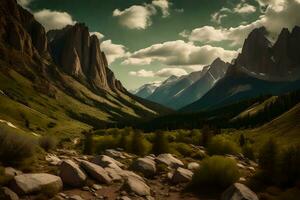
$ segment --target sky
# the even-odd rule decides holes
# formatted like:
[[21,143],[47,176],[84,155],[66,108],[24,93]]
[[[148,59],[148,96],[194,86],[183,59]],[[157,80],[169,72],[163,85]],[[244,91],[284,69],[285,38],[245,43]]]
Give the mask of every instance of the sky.
[[106,53],[110,67],[117,77],[127,89],[135,89],[146,83],[162,81],[171,75],[181,76],[191,72],[200,70],[218,57],[229,63],[237,56],[247,35],[254,29],[263,26],[268,30],[270,39],[274,41],[284,26],[291,30],[295,25],[300,25],[300,0],[18,0],[18,3],[31,12],[35,17],[47,30],[64,28],[62,27],[79,22],[84,23],[88,26],[91,34],[97,35],[101,42],[101,49]]

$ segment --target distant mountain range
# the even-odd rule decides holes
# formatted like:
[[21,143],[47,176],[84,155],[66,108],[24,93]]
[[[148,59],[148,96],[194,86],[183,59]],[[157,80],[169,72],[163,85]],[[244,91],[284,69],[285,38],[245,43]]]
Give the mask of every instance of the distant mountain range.
[[284,27],[273,45],[266,37],[267,32],[264,27],[254,29],[249,35],[245,41],[241,52],[236,59],[232,61],[232,64],[226,63],[218,58],[209,66],[205,67],[202,71],[196,72],[178,78],[171,77],[172,81],[163,82],[160,87],[156,88],[152,94],[145,98],[163,105],[186,112],[197,112],[203,110],[212,109],[219,107],[245,99],[268,94],[281,94],[282,92],[291,91],[300,87],[299,83],[300,75],[300,27],[296,26],[291,32]]

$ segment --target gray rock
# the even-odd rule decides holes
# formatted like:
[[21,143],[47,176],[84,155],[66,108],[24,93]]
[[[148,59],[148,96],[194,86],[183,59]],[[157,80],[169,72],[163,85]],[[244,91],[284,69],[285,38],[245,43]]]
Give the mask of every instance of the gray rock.
[[114,181],[120,181],[122,180],[122,176],[118,173],[118,171],[112,168],[105,168],[105,170],[108,174],[110,178]]
[[95,157],[93,161],[94,163],[99,165],[103,167],[104,168],[108,167],[111,168],[118,170],[122,170],[120,169],[124,167],[124,165],[123,164],[116,160],[108,156],[104,155],[100,155],[100,156]]
[[160,154],[160,155],[156,157],[155,161],[158,163],[161,163],[173,168],[182,167],[185,165],[178,159],[173,156],[174,155],[168,154]]
[[80,163],[80,164],[91,177],[95,179],[101,183],[111,184],[112,180],[106,171],[100,166],[90,162],[82,160]]
[[15,176],[12,184],[11,187],[16,193],[20,195],[36,193],[44,193],[50,196],[53,196],[63,189],[63,185],[62,181],[60,177],[49,174],[44,173],[40,173],[38,174],[24,174],[16,176]]
[[185,169],[180,167],[178,168],[177,168],[172,177],[172,182],[175,183],[180,183],[187,182],[191,181],[193,174],[193,172],[187,169]]
[[125,182],[123,187],[124,187],[125,190],[130,193],[132,192],[136,194],[136,195],[143,196],[149,196],[150,194],[150,187],[144,182],[137,178],[130,176],[132,177],[128,177]]
[[200,166],[199,163],[193,162],[192,162],[188,164],[188,169],[192,171],[193,171],[197,170]]
[[60,166],[60,176],[64,184],[66,184],[73,187],[80,187],[84,185],[87,178],[85,174],[79,167],[77,164],[70,160],[64,160]]
[[235,183],[226,190],[222,195],[221,200],[258,200],[258,199],[257,195],[246,186],[242,184],[238,183]]
[[74,196],[69,197],[69,200],[84,200],[81,196],[77,195],[72,195]]
[[154,160],[147,158],[139,158],[133,162],[131,168],[132,166],[132,169],[138,172],[141,172],[144,176],[149,177],[154,176],[156,173],[156,164]]
[[12,177],[23,174],[23,172],[15,169],[11,167],[6,167],[4,170],[4,175],[7,176]]
[[8,188],[6,187],[2,187],[0,193],[0,199],[3,200],[19,200],[19,198],[17,194]]

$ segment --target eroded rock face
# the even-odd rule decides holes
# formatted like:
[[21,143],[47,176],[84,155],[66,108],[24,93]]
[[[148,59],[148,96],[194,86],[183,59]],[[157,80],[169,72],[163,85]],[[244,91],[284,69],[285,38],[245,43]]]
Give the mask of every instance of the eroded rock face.
[[89,83],[93,89],[108,90],[116,90],[125,91],[121,83],[117,80],[112,72],[108,67],[107,60],[105,54],[101,51],[100,47],[100,43],[98,39],[95,35],[90,35],[87,27],[83,24],[79,23],[73,26],[68,26],[61,30],[53,30],[48,32],[47,34],[49,41],[49,47],[51,55],[56,64],[62,67],[66,73],[80,80],[80,81]]
[[16,176],[15,176],[12,184],[11,187],[17,194],[22,195],[36,193],[44,193],[51,196],[56,194],[63,189],[63,184],[61,178],[57,176],[49,174],[43,173],[39,173],[37,174],[24,174]]
[[0,40],[4,41],[3,44],[8,44],[16,50],[20,51],[21,53],[26,54],[31,57],[35,55],[44,56],[48,56],[47,45],[47,39],[45,31],[42,25],[37,22],[34,18],[32,14],[27,11],[17,4],[16,0],[1,0],[0,5],[0,28],[1,26],[0,35]]
[[246,186],[242,184],[238,183],[235,183],[226,190],[222,195],[221,200],[258,200],[258,199],[257,195]]
[[64,184],[66,184],[73,187],[79,187],[83,186],[87,178],[87,177],[83,171],[82,171],[78,165],[71,160],[64,160],[60,166],[60,176]]

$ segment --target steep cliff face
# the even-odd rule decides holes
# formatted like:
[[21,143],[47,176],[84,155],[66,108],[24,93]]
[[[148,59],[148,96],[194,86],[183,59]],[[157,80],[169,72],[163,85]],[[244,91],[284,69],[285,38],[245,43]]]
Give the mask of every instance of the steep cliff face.
[[109,69],[105,54],[101,51],[99,42],[98,38],[94,35],[90,35],[87,27],[83,24],[77,24],[73,26],[68,26],[61,30],[57,30],[49,31],[47,35],[49,40],[49,50],[51,54],[53,59],[59,67],[60,65],[64,71],[68,74],[82,81],[90,84],[92,88],[96,89],[113,90],[118,90],[125,91],[122,85],[119,81],[115,79],[113,72]]
[[260,76],[264,76],[268,80],[294,80],[300,77],[300,61],[299,56],[300,44],[300,27],[295,27],[290,33],[288,29],[284,28],[279,35],[274,45],[266,38],[266,31],[264,27],[262,27],[252,31],[249,35],[244,44],[241,52],[235,62],[233,68],[229,70],[229,73],[236,73],[234,69],[241,70],[240,68],[247,70],[253,74]]
[[0,3],[0,39],[2,44],[9,48],[12,48],[16,50],[21,52],[22,54],[26,54],[31,57],[36,56],[48,57],[47,46],[47,40],[45,32],[44,27],[35,20],[32,14],[25,10],[17,4],[15,0],[1,0]]

